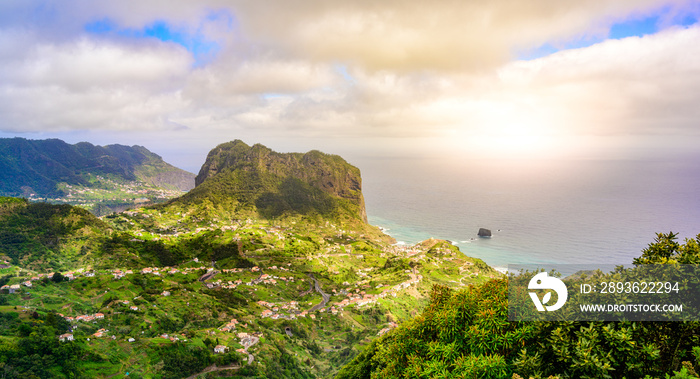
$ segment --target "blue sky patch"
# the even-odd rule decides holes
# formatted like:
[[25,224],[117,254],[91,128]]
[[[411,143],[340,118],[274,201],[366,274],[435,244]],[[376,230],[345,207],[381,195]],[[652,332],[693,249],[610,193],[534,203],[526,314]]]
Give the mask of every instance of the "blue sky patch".
[[641,37],[642,36],[656,33],[658,30],[658,26],[659,18],[657,14],[643,19],[631,20],[621,23],[615,24],[610,28],[609,37],[611,39],[620,39],[633,36]]
[[114,35],[127,38],[136,39],[142,39],[155,38],[162,41],[175,43],[180,45],[187,49],[193,56],[195,60],[195,67],[203,66],[212,61],[216,54],[221,50],[221,46],[215,41],[209,40],[198,30],[193,33],[183,27],[179,28],[161,20],[151,23],[140,29],[130,28],[121,28],[112,20],[106,18],[100,20],[94,21],[85,25],[84,30],[89,33],[99,35]]
[[347,82],[351,84],[355,84],[356,81],[354,77],[347,71],[347,67],[346,65],[336,64],[334,67],[335,71],[341,75],[345,80]]
[[[670,10],[663,9],[655,14],[640,18],[631,18],[621,22],[612,25],[606,39],[621,39],[635,36],[640,37],[656,33],[660,31],[661,22],[660,24],[661,15]],[[550,43],[546,43],[533,49],[517,52],[515,57],[519,60],[532,60],[547,56],[562,50],[566,50],[587,47],[605,40],[597,38],[577,38],[565,43],[561,45],[555,45]],[[681,26],[686,27],[697,23],[697,18],[691,14],[680,17],[674,18],[668,26]]]

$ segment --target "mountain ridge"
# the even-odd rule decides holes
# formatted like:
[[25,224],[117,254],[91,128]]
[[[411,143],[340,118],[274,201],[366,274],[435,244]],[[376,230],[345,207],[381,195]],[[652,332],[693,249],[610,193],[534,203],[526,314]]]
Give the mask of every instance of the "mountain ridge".
[[86,142],[82,142],[72,145],[58,139],[32,140],[17,137],[0,139],[0,195],[11,196],[27,196],[34,194],[40,197],[59,197],[67,194],[57,186],[61,183],[91,187],[90,176],[99,175],[108,176],[127,181],[141,181],[147,184],[184,191],[193,188],[194,175],[167,163],[158,155],[141,146],[128,146],[116,144],[100,146]]
[[215,202],[223,202],[232,201],[240,211],[253,211],[268,219],[275,218],[291,214],[318,214],[326,218],[348,217],[355,218],[367,223],[360,170],[346,162],[342,157],[313,150],[306,153],[278,153],[260,144],[249,146],[239,139],[216,146],[208,153],[207,158],[195,180],[195,188],[174,202],[187,202],[198,201],[206,198]]

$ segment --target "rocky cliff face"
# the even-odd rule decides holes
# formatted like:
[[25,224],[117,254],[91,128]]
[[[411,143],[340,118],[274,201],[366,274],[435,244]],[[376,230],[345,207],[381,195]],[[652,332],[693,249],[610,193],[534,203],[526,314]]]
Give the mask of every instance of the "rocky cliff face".
[[254,204],[263,216],[277,216],[289,211],[299,213],[314,211],[323,214],[341,208],[350,209],[366,223],[366,216],[361,181],[360,170],[338,156],[315,151],[304,153],[277,153],[259,143],[251,147],[239,140],[235,140],[218,146],[211,151],[195,180],[196,188],[191,192],[193,197],[207,193],[234,196],[237,200]]

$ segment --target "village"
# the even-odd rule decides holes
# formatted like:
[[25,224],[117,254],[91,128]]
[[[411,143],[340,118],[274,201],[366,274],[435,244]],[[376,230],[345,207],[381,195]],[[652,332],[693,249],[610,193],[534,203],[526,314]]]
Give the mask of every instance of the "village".
[[89,209],[101,203],[107,202],[111,203],[122,202],[139,206],[146,205],[153,202],[159,202],[180,196],[185,192],[174,189],[168,189],[151,185],[138,181],[116,181],[100,175],[94,175],[94,181],[97,185],[93,187],[88,187],[79,185],[61,184],[59,188],[64,191],[65,195],[60,197],[50,198],[40,197],[33,193],[28,195],[28,199],[32,201],[47,201],[53,203],[64,203],[79,206]]
[[[7,274],[0,291],[13,295],[12,301],[28,319],[35,312],[52,312],[63,321],[55,337],[64,344],[73,341],[98,348],[120,346],[138,351],[176,344],[206,350],[223,358],[251,362],[276,346],[267,341],[285,339],[301,357],[316,359],[314,354],[338,354],[352,341],[370,341],[389,332],[423,306],[434,283],[462,287],[482,278],[474,259],[467,257],[449,242],[433,239],[414,245],[369,242],[365,231],[347,230],[328,221],[312,230],[299,229],[292,223],[282,225],[251,219],[202,221],[188,211],[157,216],[152,209],[142,208],[118,213],[108,220],[115,228],[115,248],[106,257],[91,256],[75,259],[71,270],[46,270],[25,268],[0,260]],[[198,240],[207,241],[183,252],[174,265],[160,265],[158,256],[152,255],[160,245],[169,250],[185,241]],[[224,245],[228,256],[215,256],[214,250]]]
[[[219,279],[209,282],[202,280],[202,285],[209,289],[234,290],[241,286],[255,290],[255,286],[275,286],[285,283],[306,282],[308,278],[295,277],[287,267],[273,265],[264,269],[257,266],[249,268],[237,268],[218,270],[212,267],[200,266],[180,268],[166,267],[145,267],[140,270],[124,269],[117,268],[104,271],[82,269],[60,273],[68,282],[82,277],[89,278],[97,276],[111,276],[113,280],[121,280],[136,272],[144,275],[165,276],[180,274],[201,273],[210,278],[217,274],[231,276],[248,274],[247,278],[229,279]],[[313,312],[305,308],[312,308],[312,303],[303,306],[297,301],[280,302],[256,301],[257,305],[264,309],[258,314],[261,319],[268,318],[272,320],[295,320],[299,318],[308,318],[314,321],[319,313],[327,313],[333,316],[342,315],[343,309],[349,306],[363,307],[375,303],[380,299],[397,296],[399,292],[417,284],[423,278],[415,271],[406,271],[410,279],[390,287],[377,294],[370,294],[365,291],[370,288],[366,280],[355,283],[339,290],[332,289],[332,297],[343,299],[328,304]],[[51,280],[57,273],[39,273],[30,277],[19,279],[20,283],[2,286],[0,289],[12,293],[21,291],[23,287],[31,290],[34,282],[41,280]],[[80,323],[89,323],[105,319],[105,313],[99,312],[92,314],[68,315],[59,314],[75,328]],[[240,323],[234,318],[217,329],[222,332],[235,332]],[[116,334],[109,334],[107,329],[101,328],[90,337],[95,338],[107,337],[117,339]],[[138,306],[130,304],[130,300],[114,300],[113,304],[121,304],[134,312],[140,311]],[[173,342],[187,342],[183,334],[160,335]],[[240,332],[236,334],[243,343],[251,336],[260,337],[246,332]],[[73,333],[66,333],[59,336],[60,341],[72,341]],[[382,329],[380,335],[397,325],[390,323],[388,328]],[[171,291],[162,291],[159,296],[171,296]],[[366,271],[358,270],[357,275],[367,276]],[[128,337],[128,342],[134,342],[134,337]],[[251,279],[250,274],[258,276]],[[196,258],[191,263],[198,263]],[[248,325],[243,324],[244,329]]]
[[[122,212],[111,223],[128,223],[131,234],[124,239],[130,244],[113,256],[111,264],[101,263],[67,271],[39,272],[14,267],[14,275],[0,290],[7,293],[18,293],[22,299],[29,299],[34,291],[52,286],[78,289],[92,287],[108,290],[92,293],[93,301],[68,300],[65,292],[52,302],[66,304],[55,311],[70,327],[57,337],[63,343],[77,339],[92,344],[120,344],[140,348],[165,344],[183,344],[201,346],[204,340],[213,341],[207,347],[216,354],[238,354],[242,360],[251,363],[270,346],[266,341],[276,332],[295,341],[301,351],[308,351],[297,330],[323,335],[321,350],[327,353],[344,346],[344,341],[356,333],[364,339],[382,336],[398,326],[425,298],[436,281],[455,287],[464,286],[480,275],[471,258],[466,257],[446,241],[430,240],[422,244],[367,244],[364,233],[342,229],[328,222],[323,230],[303,239],[293,226],[282,226],[245,219],[222,226],[193,223],[190,214],[180,214],[157,227],[148,227],[151,216],[146,208]],[[204,251],[176,265],[139,267],[133,264],[141,246],[149,246],[162,239],[165,244],[199,236],[225,241],[251,266],[233,266],[235,261],[200,259],[214,257]],[[164,330],[158,323],[168,318],[182,323]],[[286,248],[300,244],[309,248],[288,254]],[[369,321],[365,318],[377,313],[385,316]],[[36,297],[33,306],[42,307],[43,300]],[[223,303],[224,299],[239,299],[240,303]],[[26,306],[23,311],[34,312],[32,306]]]

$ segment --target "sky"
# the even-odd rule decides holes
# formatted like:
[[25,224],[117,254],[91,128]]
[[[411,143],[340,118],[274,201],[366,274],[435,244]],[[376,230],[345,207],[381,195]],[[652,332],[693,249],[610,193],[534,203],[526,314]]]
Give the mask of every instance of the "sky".
[[305,151],[316,149],[353,158],[417,156],[458,156],[476,159],[628,159],[677,157],[700,153],[700,42],[700,1],[632,0],[537,0],[509,1],[438,0],[434,1],[216,0],[188,1],[3,0],[0,4],[0,137],[59,138],[71,143],[86,141],[101,145],[115,143],[145,146],[175,165],[196,173],[211,148],[232,139],[264,144],[278,151]]

